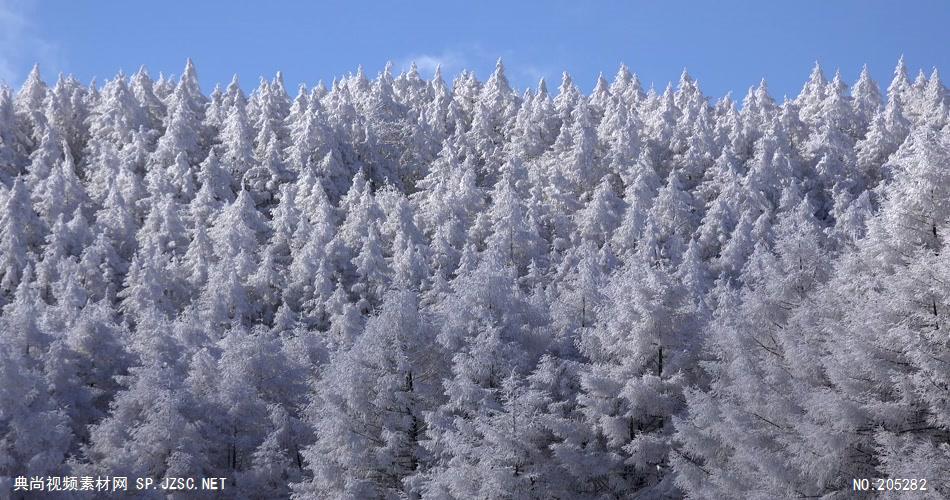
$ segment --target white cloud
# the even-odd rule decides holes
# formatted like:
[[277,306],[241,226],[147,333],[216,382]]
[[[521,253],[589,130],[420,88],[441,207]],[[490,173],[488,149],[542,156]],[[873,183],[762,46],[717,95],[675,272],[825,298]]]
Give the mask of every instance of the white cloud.
[[398,70],[407,70],[413,62],[417,65],[418,70],[423,77],[427,77],[433,74],[436,68],[440,66],[444,76],[448,78],[468,66],[468,61],[460,52],[454,51],[444,51],[438,54],[418,54],[403,58],[394,65]]
[[543,78],[545,79],[549,88],[553,85],[556,87],[560,80],[551,81],[553,77],[560,76],[560,72],[549,68],[532,65],[519,65],[515,67],[516,72],[515,76],[518,81],[522,81],[525,85],[532,86],[536,84]]
[[25,77],[27,72],[34,62],[44,67],[47,74],[54,70],[59,69],[58,58],[58,48],[56,44],[42,37],[38,32],[31,19],[33,4],[32,0],[0,0],[0,81],[13,85],[19,84]]
[[443,50],[439,52],[420,53],[394,61],[394,71],[406,71],[414,61],[420,73],[425,78],[431,76],[437,66],[441,66],[443,77],[450,81],[462,70],[473,70],[484,81],[494,69],[496,61],[500,58],[504,61],[509,81],[514,88],[519,89],[535,86],[542,77],[547,78],[549,89],[552,84],[551,78],[555,78],[554,87],[560,82],[561,72],[548,66],[539,65],[524,61],[513,50],[490,50],[478,44],[467,44]]

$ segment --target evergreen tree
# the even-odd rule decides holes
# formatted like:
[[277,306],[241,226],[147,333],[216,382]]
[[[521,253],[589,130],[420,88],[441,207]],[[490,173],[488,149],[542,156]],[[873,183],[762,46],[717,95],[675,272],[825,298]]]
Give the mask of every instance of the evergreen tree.
[[856,131],[858,136],[864,136],[868,125],[881,108],[883,100],[878,85],[871,77],[866,64],[863,68],[858,80],[854,85],[851,93],[854,112],[858,121],[859,127]]
[[[696,351],[691,337],[697,334],[695,313],[687,300],[685,287],[677,284],[672,273],[660,264],[652,264],[648,261],[632,261],[612,277],[599,315],[601,319],[595,328],[583,332],[580,338],[581,351],[589,362],[582,375],[578,404],[586,432],[562,436],[564,443],[554,446],[555,455],[570,465],[572,461],[597,460],[599,467],[595,473],[584,467],[577,467],[575,474],[581,490],[590,495],[628,496],[634,494],[659,496],[675,494],[669,452],[673,429],[672,417],[681,410],[683,388],[696,381],[695,365]],[[621,303],[637,304],[631,308],[616,307]],[[631,295],[638,300],[628,302]]]
[[737,98],[710,99],[685,69],[677,82],[647,90],[623,64],[610,84],[602,75],[586,96],[566,73],[553,99],[543,78],[536,88],[516,94],[500,60],[484,84],[466,69],[447,86],[440,68],[425,82],[414,65],[395,76],[390,64],[372,81],[360,67],[356,73],[288,95],[280,72],[246,96],[237,78],[204,96],[190,60],[179,78],[120,73],[100,87],[65,74],[48,86],[35,67],[18,93],[0,86],[0,488],[21,476],[227,477],[234,497],[535,498],[722,498],[847,497],[855,477],[927,477],[933,499],[949,495],[941,481],[950,465],[947,388],[948,254],[950,133],[946,89],[938,71],[911,79],[901,57],[885,99],[865,67],[850,90],[838,71],[828,80],[817,63],[798,97],[775,102],[764,79]]
[[418,487],[408,480],[422,468],[426,455],[420,444],[426,429],[424,413],[440,400],[438,387],[441,359],[438,351],[431,349],[434,333],[427,318],[419,310],[418,299],[413,292],[395,290],[387,294],[379,311],[367,323],[364,331],[352,346],[334,358],[324,372],[308,411],[317,439],[303,454],[314,478],[294,487],[299,498],[358,497],[398,498],[418,492]]
[[609,242],[615,229],[619,224],[623,201],[614,192],[611,184],[606,177],[597,187],[586,207],[576,213],[579,241],[591,241],[600,247]]
[[23,136],[33,139],[39,138],[42,133],[41,127],[45,126],[47,120],[42,116],[44,104],[49,90],[47,84],[42,80],[38,64],[34,65],[16,96],[14,105],[16,114]]
[[231,264],[239,266],[237,270],[243,275],[249,275],[254,266],[253,261],[254,253],[266,235],[267,228],[262,216],[255,206],[250,195],[246,190],[242,190],[234,201],[220,212],[209,231],[209,236],[214,245],[215,251],[220,259],[232,259]]
[[62,149],[62,160],[58,160],[46,177],[38,180],[34,186],[32,194],[36,212],[47,225],[51,225],[60,217],[70,218],[76,209],[84,208],[88,202],[85,189],[76,173],[75,164],[67,145],[64,141],[61,145]]
[[[811,293],[827,279],[829,268],[821,258],[824,239],[808,201],[802,200],[782,216],[777,224],[774,251],[758,243],[742,272],[743,290],[720,293],[718,315],[712,322],[707,349],[715,358],[710,365],[715,377],[709,390],[688,390],[689,417],[676,420],[677,438],[683,446],[674,463],[681,474],[677,481],[687,494],[718,496],[750,495],[755,496],[783,495],[790,491],[803,495],[819,495],[846,488],[846,477],[861,473],[848,461],[842,460],[841,440],[835,442],[831,434],[836,425],[825,418],[822,398],[834,396],[815,394],[812,402],[803,393],[807,378],[814,377],[815,352],[810,350],[794,320],[795,310],[809,304]],[[808,453],[798,446],[807,441],[827,443]]]
[[221,158],[227,171],[233,179],[232,187],[237,191],[238,183],[255,162],[252,138],[252,130],[249,124],[246,107],[247,105],[240,95],[232,105],[225,121],[221,136],[222,143],[224,150]]
[[30,203],[29,194],[23,181],[17,178],[5,202],[3,213],[0,217],[0,283],[2,290],[3,303],[7,301],[19,285],[23,273],[34,259],[33,255],[39,241],[41,228],[40,222]]

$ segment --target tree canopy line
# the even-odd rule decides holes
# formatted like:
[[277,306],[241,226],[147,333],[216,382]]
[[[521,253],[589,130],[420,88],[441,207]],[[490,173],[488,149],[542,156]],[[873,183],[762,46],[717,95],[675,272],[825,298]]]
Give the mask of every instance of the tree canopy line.
[[884,94],[865,69],[851,88],[837,72],[830,81],[817,63],[798,97],[777,103],[762,80],[741,98],[709,99],[687,72],[665,89],[645,89],[625,65],[585,95],[566,73],[555,93],[544,82],[520,94],[509,85],[502,62],[484,83],[464,70],[449,84],[438,70],[428,81],[413,67],[395,76],[389,66],[372,80],[363,71],[289,94],[280,74],[246,95],[237,79],[205,96],[190,60],[179,78],[121,73],[101,86],[62,76],[49,86],[35,68],[19,91],[0,85],[0,486],[10,487],[15,476],[227,477],[232,498],[844,498],[852,494],[852,478],[926,478],[930,498],[950,496],[950,133],[947,92],[937,71],[911,79],[902,58]]

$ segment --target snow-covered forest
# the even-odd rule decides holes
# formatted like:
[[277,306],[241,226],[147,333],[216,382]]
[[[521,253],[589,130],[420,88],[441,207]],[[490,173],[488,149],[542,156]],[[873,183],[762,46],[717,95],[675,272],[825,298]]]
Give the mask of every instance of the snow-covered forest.
[[710,99],[687,72],[665,89],[646,88],[626,66],[585,94],[566,73],[557,89],[513,90],[501,62],[484,83],[465,70],[450,82],[443,76],[386,70],[371,79],[361,70],[326,85],[288,91],[280,74],[245,95],[237,79],[205,96],[190,60],[180,77],[151,78],[145,69],[88,86],[67,75],[47,85],[36,68],[19,91],[0,86],[0,486],[9,491],[15,476],[227,477],[229,498],[729,498],[848,497],[854,478],[923,478],[929,490],[914,497],[950,497],[950,100],[937,72],[911,79],[902,59],[884,93],[866,70],[850,85],[816,65],[798,97],[777,102],[763,80],[743,95]]

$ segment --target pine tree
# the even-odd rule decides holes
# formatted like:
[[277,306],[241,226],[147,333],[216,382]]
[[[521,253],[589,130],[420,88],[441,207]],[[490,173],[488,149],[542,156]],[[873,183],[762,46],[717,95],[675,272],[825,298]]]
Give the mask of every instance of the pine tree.
[[167,272],[167,265],[155,247],[149,247],[137,252],[132,258],[128,272],[123,281],[123,289],[116,294],[120,301],[120,309],[129,323],[135,323],[146,319],[153,315],[167,315],[172,314],[173,304],[171,294],[171,285]]
[[0,144],[2,148],[0,155],[0,178],[4,183],[9,184],[11,179],[21,174],[27,162],[24,133],[19,129],[14,104],[14,100],[11,89],[5,85],[0,85]]
[[250,191],[256,204],[267,207],[272,204],[273,195],[282,183],[288,180],[289,174],[281,158],[280,146],[276,135],[271,135],[258,165],[248,170],[242,178],[242,184],[244,188]]
[[910,89],[911,83],[909,80],[907,67],[903,55],[901,55],[896,66],[893,74],[893,78],[887,89],[887,93],[889,101],[895,97],[905,100],[908,96],[907,94]]
[[2,291],[3,303],[7,301],[19,285],[23,273],[34,259],[33,255],[41,235],[41,224],[30,203],[29,194],[24,182],[17,178],[6,200],[2,216],[0,216],[0,261],[0,287]]
[[359,309],[365,314],[372,311],[381,301],[389,284],[391,272],[382,252],[382,246],[377,229],[371,226],[363,239],[360,249],[357,254],[352,260],[357,276],[356,282],[350,290],[359,298]]
[[136,242],[135,233],[138,222],[134,202],[130,202],[123,194],[118,182],[112,184],[100,210],[95,213],[95,223],[98,229],[111,240],[112,245],[122,258],[130,259],[135,249]]
[[[673,428],[672,416],[681,411],[683,387],[696,381],[695,366],[696,352],[692,337],[697,333],[695,312],[687,300],[686,289],[675,281],[673,273],[662,265],[640,260],[627,263],[624,270],[614,275],[605,292],[606,297],[599,315],[601,320],[597,326],[581,335],[581,350],[589,364],[581,377],[580,411],[592,436],[585,440],[583,435],[565,436],[566,442],[555,447],[555,453],[565,458],[572,455],[590,455],[601,461],[601,474],[577,478],[584,482],[583,490],[591,494],[629,495],[634,493],[658,495],[675,494],[669,454]],[[616,308],[619,303],[636,304],[628,308]]]
[[241,275],[248,275],[253,267],[253,261],[254,253],[266,235],[267,228],[262,216],[255,206],[250,195],[246,190],[242,190],[234,201],[220,212],[209,231],[209,235],[219,258],[224,259],[231,259],[231,264],[239,266],[238,270]]
[[151,78],[146,67],[143,65],[139,69],[131,78],[131,90],[137,101],[146,114],[148,121],[148,129],[157,130],[161,128],[162,120],[166,113],[166,106],[155,93],[154,83]]
[[565,338],[573,338],[583,329],[590,328],[597,324],[597,317],[604,300],[603,290],[606,285],[606,274],[598,259],[599,255],[595,245],[590,242],[584,242],[577,249],[577,257],[570,259],[565,259],[561,265],[572,265],[560,286],[558,302],[552,306],[552,319],[556,328],[560,329]]
[[133,364],[133,358],[126,346],[129,333],[119,321],[118,315],[109,302],[104,300],[85,305],[76,321],[66,334],[66,343],[75,359],[71,360],[75,365],[76,376],[83,387],[90,392],[95,413],[80,421],[86,425],[98,419],[109,411],[109,404],[116,393],[122,388],[117,381],[125,375]]
[[47,84],[42,80],[38,64],[34,65],[16,96],[14,105],[22,135],[29,138],[38,138],[42,132],[41,127],[45,126],[46,120],[42,115],[44,103],[49,91]]
[[148,116],[129,87],[126,76],[120,72],[114,79],[106,83],[102,90],[99,102],[92,110],[89,119],[91,141],[107,141],[113,145],[118,146],[131,141],[131,134],[140,128],[148,125]]
[[32,194],[35,208],[37,213],[46,224],[51,225],[60,217],[70,218],[77,208],[84,208],[88,202],[85,189],[76,173],[75,164],[67,144],[64,142],[60,145],[62,149],[62,160],[57,161],[46,178],[39,179],[34,185]]
[[858,121],[859,127],[856,132],[859,137],[863,137],[866,133],[867,127],[881,108],[883,101],[878,85],[871,77],[866,64],[863,68],[858,80],[854,85],[851,93],[854,112]]
[[889,191],[881,217],[870,226],[869,231],[876,234],[874,241],[882,241],[886,236],[892,238],[892,245],[899,250],[880,255],[882,259],[906,259],[899,254],[909,255],[907,249],[922,246],[937,252],[942,244],[941,227],[950,215],[947,211],[946,198],[943,189],[946,184],[942,170],[936,166],[943,163],[948,153],[946,138],[931,131],[922,129],[914,132],[895,154],[886,166],[894,171],[895,181]]
[[[250,126],[245,103],[240,96],[232,105],[225,121],[221,136],[224,149],[222,160],[235,182],[241,181],[246,171],[254,164],[254,155],[252,139],[252,130]],[[232,183],[232,187],[236,189],[238,185]]]
[[[207,433],[199,426],[198,416],[193,413],[196,409],[193,399],[183,384],[181,368],[173,362],[163,366],[157,352],[145,357],[143,366],[133,368],[130,375],[123,379],[127,385],[113,400],[110,416],[91,427],[91,441],[84,451],[90,463],[79,469],[85,472],[109,473],[152,478],[159,482],[166,477],[201,477],[206,467],[205,457],[208,453]],[[174,344],[163,347],[174,349]]]
[[921,113],[922,119],[926,125],[936,129],[943,127],[946,122],[946,117],[948,109],[946,94],[947,90],[943,84],[938,70],[935,67],[925,87],[922,98]]
[[634,250],[638,242],[642,238],[646,223],[647,216],[656,196],[661,183],[647,154],[642,154],[634,170],[634,177],[627,183],[624,193],[624,200],[625,208],[620,225],[613,237],[612,245],[622,252],[630,252]]
[[272,136],[276,137],[282,149],[288,133],[285,128],[285,123],[290,111],[291,103],[285,87],[282,73],[278,71],[273,80],[268,83],[262,79],[261,85],[252,97],[253,114],[255,119],[255,129],[259,131],[255,141],[257,157],[262,157]]
[[48,86],[35,67],[19,92],[0,86],[0,484],[20,475],[228,478],[233,497],[534,498],[763,498],[848,496],[854,477],[929,477],[934,499],[948,496],[940,481],[950,465],[945,329],[948,319],[946,168],[950,158],[947,91],[937,70],[911,80],[902,57],[884,98],[865,67],[850,91],[839,71],[828,80],[817,63],[798,97],[775,102],[764,79],[737,98],[710,99],[685,69],[676,82],[646,90],[625,65],[585,96],[567,73],[553,99],[543,78],[536,88],[516,93],[500,60],[484,83],[466,69],[448,86],[439,68],[427,82],[413,65],[395,76],[390,64],[372,81],[364,71],[288,95],[280,72],[246,96],[237,78],[204,96],[190,60],[180,78],[119,73],[101,87],[64,74]]
[[[38,370],[18,346],[11,345],[4,334],[0,339],[0,375],[4,382],[0,387],[0,400],[4,409],[0,421],[3,425],[0,453],[0,475],[8,478],[38,474],[55,475],[65,473],[64,461],[72,438],[67,417],[50,398],[42,371]],[[5,323],[3,334],[9,332]]]
[[96,235],[95,240],[88,245],[82,252],[78,263],[83,287],[89,294],[91,300],[114,299],[112,295],[121,285],[120,276],[128,270],[128,261],[122,258],[116,250],[109,237],[100,232]]
[[[841,457],[840,440],[832,437],[836,425],[825,418],[822,398],[834,397],[823,391],[815,393],[811,402],[803,393],[807,379],[820,377],[814,374],[816,353],[809,348],[795,318],[796,310],[810,303],[810,294],[828,278],[828,264],[821,259],[825,240],[808,201],[788,202],[794,208],[782,214],[777,225],[774,251],[759,243],[742,271],[743,290],[719,293],[719,311],[706,341],[708,352],[715,357],[710,370],[716,375],[709,390],[688,390],[689,417],[676,419],[677,439],[683,445],[673,464],[681,474],[677,482],[689,494],[719,496],[751,495],[766,496],[794,490],[802,495],[826,494],[835,489],[844,490],[846,477],[861,473]],[[827,443],[808,452],[798,446],[809,441]]]
[[578,236],[577,241],[593,241],[599,248],[610,241],[614,231],[619,225],[623,201],[614,192],[614,188],[606,177],[598,185],[586,207],[576,213]]
[[[212,198],[216,204],[227,204],[232,202],[235,198],[235,194],[232,188],[234,181],[232,177],[220,160],[219,154],[215,148],[212,148],[208,155],[200,165],[200,171],[197,175],[197,179],[200,184],[199,193],[204,192]],[[196,198],[201,197],[200,193]]]
[[491,233],[486,242],[489,249],[507,257],[509,263],[517,269],[524,269],[532,259],[538,258],[541,252],[539,235],[534,221],[530,219],[513,185],[514,181],[509,175],[505,175],[495,186],[491,193],[491,206],[487,212],[491,227]]
[[546,402],[541,391],[532,390],[513,373],[501,382],[487,408],[469,419],[455,418],[452,430],[439,437],[438,445],[450,454],[447,465],[435,467],[423,488],[423,497],[469,497],[502,498],[512,495],[522,498],[548,498],[563,492],[557,488],[561,482],[557,469],[549,466],[551,455],[546,445],[553,440],[544,423],[543,409]]
[[796,103],[800,110],[800,114],[801,120],[807,124],[812,125],[816,122],[822,102],[824,101],[827,94],[828,84],[820,64],[816,61],[808,80],[799,95],[796,99]]
[[697,223],[695,203],[690,193],[684,188],[679,172],[672,171],[665,186],[659,190],[647,218],[644,244],[638,251],[652,254],[654,258],[662,258],[677,265],[691,233],[696,229]]
[[426,455],[420,445],[425,429],[424,413],[439,400],[440,354],[431,349],[434,333],[427,318],[420,312],[416,295],[407,291],[391,291],[385,298],[379,312],[368,321],[364,331],[350,348],[338,355],[325,370],[307,413],[315,430],[316,442],[302,453],[313,478],[294,487],[299,498],[323,498],[329,496],[366,496],[394,499],[418,490],[408,479],[420,470]]

